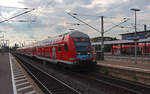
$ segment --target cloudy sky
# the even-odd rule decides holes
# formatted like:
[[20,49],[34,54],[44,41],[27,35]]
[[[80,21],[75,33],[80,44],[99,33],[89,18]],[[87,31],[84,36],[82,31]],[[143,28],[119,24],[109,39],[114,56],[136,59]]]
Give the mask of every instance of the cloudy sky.
[[[100,36],[100,32],[98,32],[94,30],[82,23],[68,15],[67,12],[74,13],[78,14],[79,15],[74,15],[78,18],[89,24],[95,28],[99,30],[101,29],[101,24],[100,17],[104,15],[104,29],[105,31],[110,30],[104,35],[107,36],[120,38],[119,34],[130,32],[134,32],[134,12],[129,9],[133,8],[137,8],[141,10],[142,11],[137,12],[137,30],[142,32],[143,28],[143,24],[145,24],[149,27],[146,29],[150,29],[150,18],[149,20],[150,12],[150,1],[148,0],[0,0],[0,21],[2,21],[23,13],[30,10],[34,8],[35,10],[31,12],[2,23],[0,23],[0,35],[1,37],[4,33],[5,39],[10,40],[10,44],[12,45],[16,43],[20,44],[25,42],[27,44],[32,42],[37,41],[62,34],[66,32],[69,32],[69,29],[73,29],[81,31],[89,35],[91,38],[94,37]],[[130,19],[127,22],[113,29],[109,30],[112,27],[118,24],[123,22],[125,20],[124,18]],[[26,22],[18,22],[22,20]],[[28,9],[22,9],[24,8],[30,8]],[[75,24],[81,24],[79,25],[73,25]],[[123,27],[125,28],[120,28]]]

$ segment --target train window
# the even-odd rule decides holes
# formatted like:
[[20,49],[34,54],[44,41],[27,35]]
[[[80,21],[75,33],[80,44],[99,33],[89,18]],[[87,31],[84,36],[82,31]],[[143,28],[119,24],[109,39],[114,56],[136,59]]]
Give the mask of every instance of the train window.
[[65,51],[68,51],[68,47],[66,43],[64,46]]
[[58,51],[61,51],[61,45],[58,45]]
[[80,42],[78,41],[86,42],[84,41],[89,41],[89,39],[87,38],[73,38],[73,39],[76,43],[77,41]]
[[79,41],[79,39],[78,38],[74,38],[74,41]]

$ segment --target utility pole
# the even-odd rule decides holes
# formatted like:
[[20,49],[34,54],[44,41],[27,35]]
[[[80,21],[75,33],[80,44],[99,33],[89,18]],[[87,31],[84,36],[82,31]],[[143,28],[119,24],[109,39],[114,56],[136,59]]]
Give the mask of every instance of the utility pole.
[[3,34],[3,40],[2,38],[3,47],[5,47],[5,43],[4,38],[5,40],[4,36],[4,32]]
[[104,60],[104,27],[103,16],[101,16],[101,60]]
[[[135,62],[134,62],[136,65],[137,61],[137,43],[135,39]],[[136,23],[136,10],[133,9],[134,12],[135,10],[135,38],[137,36],[137,32]]]
[[144,30],[146,35],[147,31],[146,33],[147,30],[147,26],[148,25],[144,24]]
[[[147,31],[146,33],[147,29],[147,25],[145,23],[144,26],[145,37],[146,39],[146,37]],[[146,42],[145,40],[144,50],[145,54],[144,55],[146,56],[147,47],[146,46]]]

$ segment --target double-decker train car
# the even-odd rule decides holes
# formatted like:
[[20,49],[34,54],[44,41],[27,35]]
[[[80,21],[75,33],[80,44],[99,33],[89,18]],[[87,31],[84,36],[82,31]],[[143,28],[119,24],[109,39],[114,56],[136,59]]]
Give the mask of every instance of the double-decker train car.
[[[134,55],[135,53],[135,45],[116,45],[112,46],[112,52],[117,55],[121,54]],[[150,54],[150,44],[144,45],[146,44],[138,44],[137,46],[136,44],[137,50],[137,54],[139,55],[146,54]]]
[[55,38],[48,39],[35,43],[31,46],[29,46],[17,49],[17,53],[25,55],[32,57],[36,57],[36,58],[52,62],[56,64],[62,64],[71,67],[87,66],[91,67],[96,65],[96,62],[94,61],[93,52],[89,36],[88,35],[78,31],[73,31],[62,35]]

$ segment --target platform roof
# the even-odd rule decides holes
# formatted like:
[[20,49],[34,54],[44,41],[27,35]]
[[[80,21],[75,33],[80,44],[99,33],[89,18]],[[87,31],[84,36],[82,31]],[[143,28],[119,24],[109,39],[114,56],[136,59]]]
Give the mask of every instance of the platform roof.
[[[107,44],[117,44],[130,43],[134,43],[136,41],[133,40],[116,40],[112,41],[104,41],[105,46]],[[148,39],[143,39],[137,40],[137,42],[141,43],[142,42],[150,42],[150,38],[146,38]],[[100,42],[92,42],[92,45],[100,45],[102,43]]]
[[[124,35],[135,34],[135,32],[130,32],[132,33],[127,33],[121,34],[119,35]],[[146,33],[144,32],[146,31],[139,31],[136,33]],[[150,32],[150,30],[147,30],[146,32],[149,32]]]

